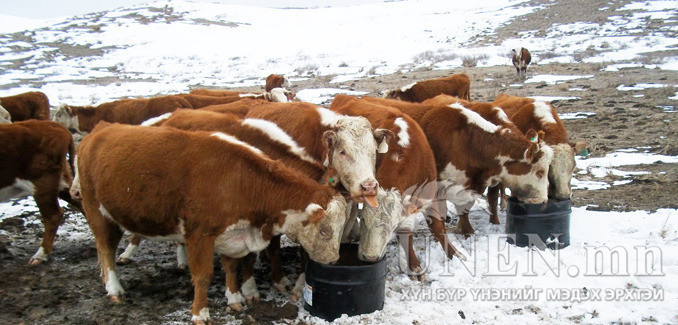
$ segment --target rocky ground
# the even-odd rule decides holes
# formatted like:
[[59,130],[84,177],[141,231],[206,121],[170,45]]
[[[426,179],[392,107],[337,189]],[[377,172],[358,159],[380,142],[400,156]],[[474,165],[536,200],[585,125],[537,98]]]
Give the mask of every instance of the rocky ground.
[[[127,293],[123,303],[116,305],[109,302],[98,277],[96,251],[90,234],[80,238],[57,237],[54,253],[47,264],[34,267],[26,264],[35,251],[42,233],[42,226],[34,220],[38,214],[32,210],[21,215],[4,219],[0,224],[0,260],[0,324],[131,324],[186,323],[190,318],[188,312],[193,297],[189,274],[176,268],[173,244],[145,243],[136,262],[119,268],[119,277]],[[577,97],[581,99],[556,101],[552,103],[559,113],[594,112],[593,117],[564,120],[572,141],[586,141],[592,157],[603,156],[618,149],[639,148],[666,155],[678,155],[676,100],[668,99],[678,91],[673,87],[626,91],[617,90],[620,85],[630,86],[641,83],[654,83],[678,85],[678,72],[639,67],[610,72],[602,71],[603,64],[572,63],[568,64],[532,64],[528,70],[528,77],[543,74],[593,76],[555,84],[539,83],[519,83],[514,70],[507,58],[507,66],[483,67],[467,67],[451,70],[422,69],[331,85],[368,92],[377,97],[381,91],[402,86],[418,80],[447,76],[452,73],[467,73],[471,79],[471,98],[476,101],[491,101],[500,93],[524,96],[552,96]],[[620,211],[678,208],[678,164],[658,164],[620,167],[624,170],[644,170],[652,173],[633,177],[633,182],[603,190],[574,190],[572,203],[576,206],[589,205],[591,209]],[[217,260],[209,299],[215,323],[238,321],[246,324],[295,321],[298,311],[297,305],[287,303],[288,295],[279,293],[270,287],[268,264],[262,259],[258,264],[256,276],[263,300],[242,312],[234,312],[227,309],[224,294],[224,277]],[[605,11],[596,10],[601,6],[613,6],[607,1],[565,1],[516,20],[490,38],[478,39],[476,43],[495,42],[523,30],[542,30],[555,21],[599,21],[605,18]],[[327,87],[331,76],[314,78],[294,83],[293,90]],[[63,227],[82,227],[84,219],[79,213],[69,210]],[[288,274],[296,274],[293,264],[297,260],[296,251],[290,246],[284,249]],[[566,13],[558,7],[566,5],[579,11]],[[648,57],[662,56],[667,53],[647,53]],[[26,200],[14,200],[14,204],[26,204]],[[609,182],[617,176],[607,175]],[[623,0],[613,5],[623,5]]]

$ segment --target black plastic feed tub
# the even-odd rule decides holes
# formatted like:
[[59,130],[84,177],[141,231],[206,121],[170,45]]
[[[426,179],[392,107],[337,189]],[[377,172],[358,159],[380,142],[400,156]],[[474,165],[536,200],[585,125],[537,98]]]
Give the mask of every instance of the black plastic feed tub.
[[324,319],[328,321],[332,321],[344,314],[351,316],[374,312],[383,308],[385,296],[386,261],[383,257],[379,262],[371,263],[358,260],[357,255],[358,244],[342,244],[340,250],[340,259],[333,265],[323,264],[308,260],[306,268],[306,284],[303,291],[304,301],[304,307],[310,314]]
[[561,249],[570,245],[570,226],[571,200],[563,200],[559,201],[549,199],[548,203],[540,204],[529,204],[520,202],[514,197],[510,197],[508,201],[506,224],[506,233],[511,236],[515,234],[515,238],[509,237],[506,241],[519,247],[524,247],[531,245],[543,250],[547,247],[550,249]]

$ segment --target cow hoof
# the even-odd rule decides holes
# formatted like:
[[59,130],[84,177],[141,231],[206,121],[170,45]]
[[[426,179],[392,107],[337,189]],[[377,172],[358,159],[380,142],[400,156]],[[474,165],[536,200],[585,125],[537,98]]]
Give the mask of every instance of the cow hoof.
[[194,320],[193,319],[192,324],[197,325],[211,325],[212,323],[212,322],[208,320],[209,321],[199,320]]
[[178,265],[178,269],[185,271],[187,270],[188,266],[185,264],[180,264],[182,265]]
[[243,307],[241,303],[232,303],[234,304],[229,304],[229,307],[233,310],[237,312],[239,312],[243,310]]
[[45,262],[44,260],[35,258],[31,258],[29,261],[29,264],[32,265],[39,265],[43,263],[44,262]]
[[286,293],[289,286],[291,286],[291,282],[285,277],[284,277],[279,281],[281,282],[274,282],[274,286],[278,291],[282,293]]
[[122,296],[112,295],[108,297],[112,303],[118,304],[122,302],[123,298]]
[[420,267],[414,267],[416,268],[410,270],[411,273],[410,278],[413,281],[419,281],[424,282],[426,279],[425,273],[424,273],[422,268]]
[[299,298],[297,293],[292,293],[290,297],[290,300],[294,302],[296,302],[300,299]]
[[474,234],[474,230],[470,230],[461,228],[457,226],[458,227],[453,228],[453,231],[454,233],[463,235],[465,239],[468,238]]
[[246,295],[246,303],[249,305],[253,304],[253,302],[259,302],[260,300],[261,299],[257,296],[247,297]]
[[116,264],[121,265],[127,265],[131,263],[132,261],[132,260],[127,258],[121,257],[120,257],[116,260]]

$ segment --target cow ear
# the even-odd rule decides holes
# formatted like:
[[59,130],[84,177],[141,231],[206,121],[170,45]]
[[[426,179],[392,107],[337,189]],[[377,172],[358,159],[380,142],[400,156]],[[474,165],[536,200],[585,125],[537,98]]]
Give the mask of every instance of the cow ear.
[[533,129],[529,129],[527,133],[525,134],[527,139],[534,143],[537,143],[539,139],[538,137],[538,133]]
[[575,154],[582,156],[588,156],[589,153],[586,142],[577,141],[579,142],[571,143],[570,142],[570,146],[574,148]]
[[306,214],[308,219],[302,221],[302,226],[306,227],[309,223],[312,224],[318,224],[320,221],[325,215],[325,210],[321,209],[317,209],[310,213],[311,214]]
[[383,153],[381,154],[388,152],[388,141],[395,138],[395,134],[390,130],[386,129],[376,129],[373,133],[375,139],[379,144],[377,151],[379,153]]
[[330,149],[334,146],[335,146],[338,139],[338,137],[335,131],[329,130],[324,132],[322,136],[323,144],[324,144],[326,148]]
[[537,132],[538,142],[543,144],[543,143],[545,140],[545,132],[542,130],[541,130]]

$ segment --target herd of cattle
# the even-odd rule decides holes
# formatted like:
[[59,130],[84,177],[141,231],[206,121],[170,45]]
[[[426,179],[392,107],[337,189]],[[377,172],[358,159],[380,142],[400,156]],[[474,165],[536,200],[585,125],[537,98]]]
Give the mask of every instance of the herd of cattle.
[[[449,258],[464,258],[450,242],[445,225],[447,199],[453,203],[459,218],[455,231],[469,237],[474,231],[467,217],[476,199],[487,191],[491,223],[498,224],[497,205],[500,191],[506,186],[518,200],[539,205],[549,198],[569,199],[575,153],[586,144],[569,142],[566,131],[554,108],[545,102],[502,94],[493,102],[472,102],[470,96],[470,79],[462,73],[450,77],[423,81],[384,94],[384,98],[337,95],[328,108],[295,100],[284,77],[269,75],[264,93],[251,93],[198,89],[189,93],[142,99],[124,99],[91,107],[59,106],[50,119],[48,98],[38,91],[0,98],[0,119],[5,113],[13,123],[0,124],[0,200],[19,195],[33,194],[45,228],[42,244],[29,261],[35,265],[47,260],[64,213],[56,198],[61,198],[83,213],[93,233],[104,285],[110,300],[119,301],[125,293],[116,276],[116,249],[125,230],[133,234],[130,244],[117,261],[120,265],[131,260],[141,239],[178,242],[178,266],[189,268],[194,288],[192,322],[208,323],[207,293],[213,270],[213,255],[219,254],[226,277],[226,296],[230,307],[239,311],[243,304],[259,297],[253,275],[256,253],[266,248],[270,258],[273,284],[283,292],[291,285],[281,269],[280,235],[299,243],[307,257],[324,264],[338,261],[340,242],[358,240],[360,260],[373,261],[381,259],[394,232],[406,255],[409,275],[423,280],[424,273],[413,247],[413,230],[418,213],[423,212],[432,235],[438,241]],[[292,299],[298,299],[305,280],[303,270],[292,290]],[[72,133],[86,132],[76,151]],[[244,279],[239,286],[235,272],[242,265]]]

